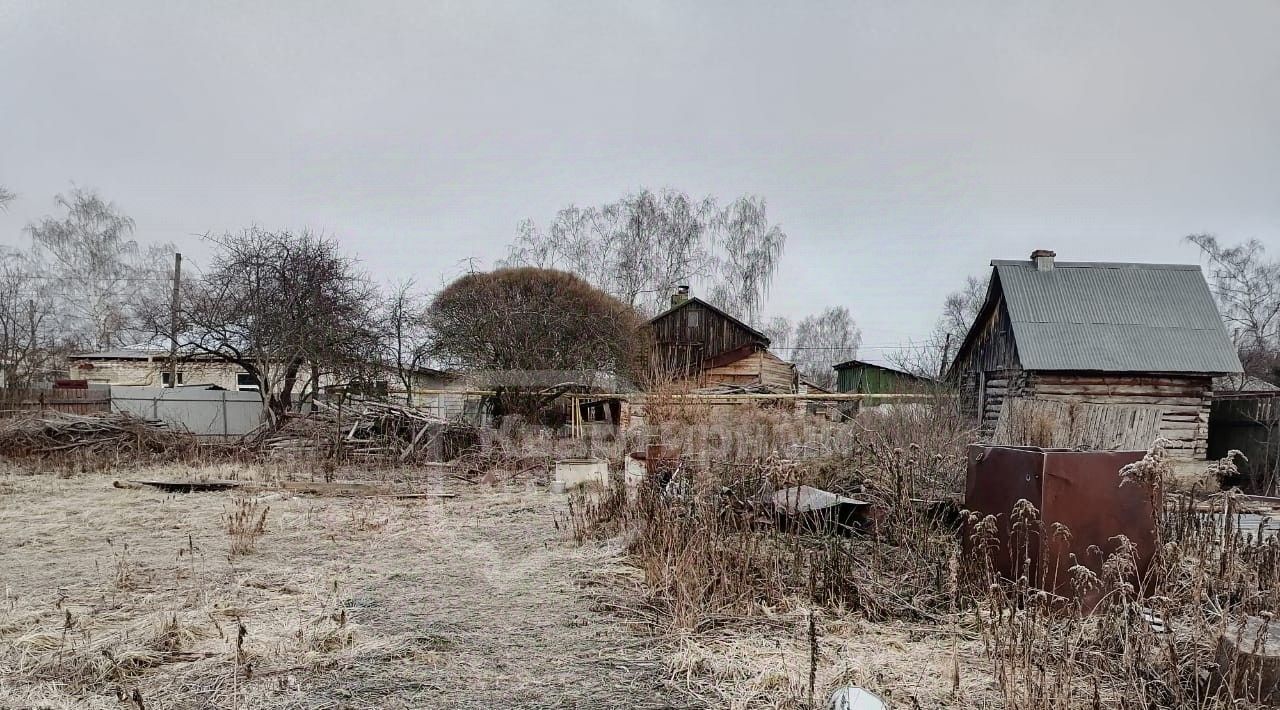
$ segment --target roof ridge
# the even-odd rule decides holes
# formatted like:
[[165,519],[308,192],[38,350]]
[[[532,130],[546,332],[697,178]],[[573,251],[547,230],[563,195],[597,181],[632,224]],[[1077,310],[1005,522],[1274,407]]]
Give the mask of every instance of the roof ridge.
[[[1202,271],[1202,266],[1195,264],[1149,263],[1141,262],[1067,262],[1055,261],[1053,269],[1066,268],[1132,269],[1137,270],[1167,270],[1190,271]],[[1009,266],[1035,270],[1035,264],[1028,260],[1009,260],[993,259],[989,265],[996,267]]]

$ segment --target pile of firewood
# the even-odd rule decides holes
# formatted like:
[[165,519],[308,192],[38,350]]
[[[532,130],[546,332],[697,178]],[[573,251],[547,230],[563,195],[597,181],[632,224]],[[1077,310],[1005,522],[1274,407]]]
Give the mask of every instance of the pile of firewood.
[[386,460],[404,462],[415,460],[444,458],[446,438],[456,436],[458,427],[439,417],[407,406],[375,401],[354,400],[341,405],[315,401],[310,414],[291,416],[285,424],[261,443],[268,453],[284,455],[308,455],[338,458]]
[[195,449],[198,444],[192,435],[168,429],[164,423],[145,420],[126,413],[107,413],[77,414],[53,412],[34,412],[0,419],[0,456],[19,457],[45,457],[69,454],[96,456],[114,456],[161,453],[176,454]]

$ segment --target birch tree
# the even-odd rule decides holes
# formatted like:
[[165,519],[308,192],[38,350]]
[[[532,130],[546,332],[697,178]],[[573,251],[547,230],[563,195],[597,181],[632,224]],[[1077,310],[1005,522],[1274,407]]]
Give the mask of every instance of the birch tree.
[[139,305],[168,290],[169,262],[174,249],[171,244],[141,246],[132,239],[135,223],[116,206],[94,192],[78,189],[54,198],[61,215],[45,217],[25,229],[33,241],[29,259],[31,271],[30,280],[41,280],[54,296],[59,329],[69,343],[79,348],[107,349],[133,343],[144,336]]
[[769,221],[764,200],[753,197],[741,197],[722,209],[713,198],[695,199],[682,192],[641,190],[617,201],[594,207],[570,206],[560,211],[545,230],[528,220],[523,223],[503,265],[563,269],[579,275],[647,316],[668,307],[670,296],[680,284],[694,286],[694,292],[732,314],[750,322],[758,320],[783,251],[786,236],[782,229]]
[[1197,246],[1208,263],[1211,288],[1219,304],[1223,318],[1240,352],[1246,371],[1250,374],[1280,381],[1280,260],[1269,259],[1264,245],[1255,239],[1233,246],[1223,245],[1213,234],[1188,235],[1187,241]]
[[861,333],[846,307],[830,307],[818,314],[804,318],[796,325],[792,358],[800,374],[811,382],[826,389],[833,389],[836,383],[835,364],[856,358],[861,341]]

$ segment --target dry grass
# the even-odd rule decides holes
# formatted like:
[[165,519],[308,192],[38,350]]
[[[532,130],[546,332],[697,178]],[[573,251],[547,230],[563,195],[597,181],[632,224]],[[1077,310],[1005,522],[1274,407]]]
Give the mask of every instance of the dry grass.
[[[135,694],[147,708],[349,708],[490,707],[510,700],[513,686],[530,706],[592,707],[614,690],[644,698],[636,707],[669,707],[659,660],[609,618],[580,605],[574,579],[613,560],[617,548],[575,545],[559,537],[550,520],[564,500],[541,493],[466,489],[454,500],[337,499],[271,494],[268,534],[257,538],[253,554],[237,554],[227,517],[259,530],[266,501],[233,501],[230,493],[173,494],[112,488],[114,476],[143,478],[196,477],[202,472],[184,467],[65,477],[0,472],[0,567],[6,570],[0,602],[0,707],[130,708]],[[227,465],[203,473],[209,477],[275,477],[279,471]],[[398,478],[404,472],[376,472],[378,479]]]
[[[649,482],[630,496],[620,487],[575,502],[572,523],[577,539],[620,535],[638,572],[629,613],[652,631],[673,640],[667,668],[709,704],[730,707],[813,707],[837,686],[854,682],[911,707],[1000,707],[1019,710],[1066,710],[1078,708],[1257,708],[1258,672],[1215,654],[1220,635],[1248,614],[1268,619],[1280,608],[1280,541],[1231,526],[1236,498],[1230,493],[1217,501],[1225,515],[1213,516],[1184,502],[1159,515],[1157,555],[1149,573],[1139,580],[1133,546],[1121,536],[1109,550],[1097,550],[1101,572],[1073,567],[1074,593],[1062,598],[1040,591],[1049,580],[999,578],[994,571],[994,519],[973,518],[968,528],[979,554],[960,555],[961,525],[931,514],[918,500],[946,493],[961,477],[964,434],[918,408],[875,420],[865,416],[846,432],[796,431],[810,424],[763,412],[744,412],[741,427],[759,437],[751,449],[735,445],[694,449],[668,485]],[[772,490],[798,484],[817,485],[876,502],[883,511],[870,528],[851,535],[812,533],[775,524],[765,501]],[[898,643],[927,661],[932,681],[891,676],[860,645],[866,632],[910,627],[913,643]],[[1021,560],[1039,540],[1071,535],[1064,527],[1045,528],[1035,508],[1023,500],[1010,513],[1016,531],[1008,552]],[[1159,446],[1122,476],[1159,482],[1171,474],[1171,464]],[[1081,600],[1085,592],[1101,590],[1103,602],[1088,614]],[[906,659],[897,653],[881,653],[892,665]]]
[[[635,568],[633,588],[615,601],[628,617],[668,641],[667,670],[709,707],[811,708],[841,685],[862,684],[890,698],[924,707],[977,706],[999,701],[995,683],[982,658],[979,634],[957,624],[959,537],[932,508],[917,500],[950,495],[962,479],[962,448],[969,434],[947,409],[903,407],[861,414],[855,423],[830,423],[779,409],[743,408],[709,431],[672,430],[685,457],[668,485],[650,482],[629,493],[622,485],[574,500],[570,523],[578,540],[617,536],[626,544]],[[875,502],[887,510],[865,534],[849,536],[778,525],[767,499],[775,490],[794,485],[814,485]]]

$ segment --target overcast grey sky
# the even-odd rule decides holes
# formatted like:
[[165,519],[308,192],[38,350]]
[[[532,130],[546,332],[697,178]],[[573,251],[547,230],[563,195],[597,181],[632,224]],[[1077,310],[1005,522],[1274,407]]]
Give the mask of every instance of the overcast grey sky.
[[380,279],[414,276],[432,287],[458,273],[468,256],[487,266],[502,255],[522,217],[546,223],[562,205],[602,203],[644,186],[721,196],[760,194],[790,237],[767,313],[800,316],[830,305],[846,305],[862,326],[868,357],[929,332],[945,294],[993,258],[1023,258],[1036,247],[1054,248],[1063,260],[1196,261],[1180,236],[1208,230],[1231,242],[1254,237],[1280,251],[1280,2],[1011,2],[683,3],[80,2],[0,0],[0,182],[20,195],[0,220],[0,244],[25,244],[22,226],[51,210],[53,195],[75,184],[97,189],[136,219],[139,241],[173,241],[199,264],[204,248],[194,234],[248,226],[311,227],[333,234]]

